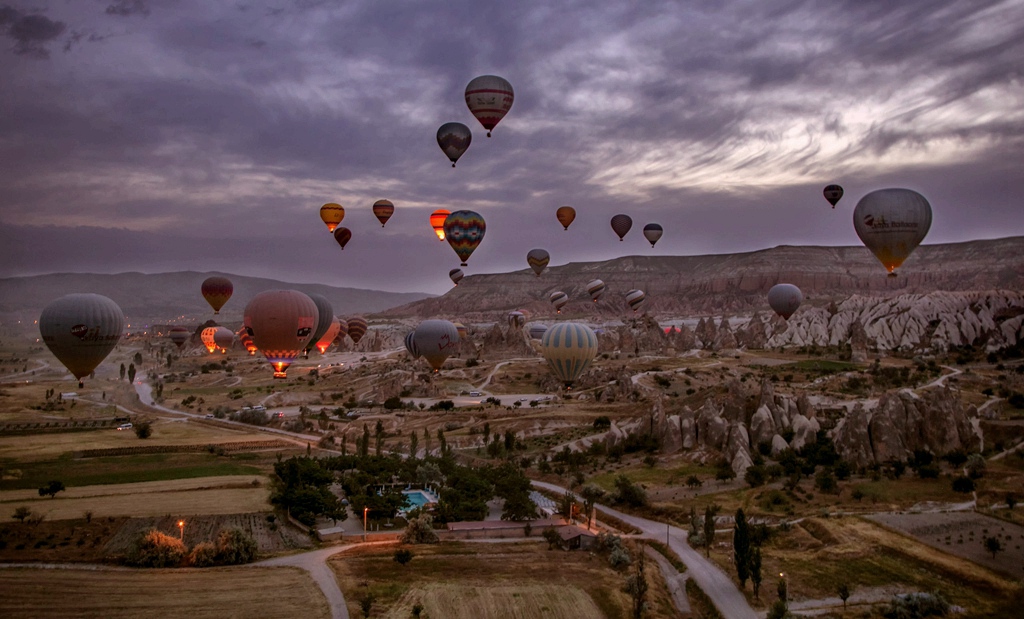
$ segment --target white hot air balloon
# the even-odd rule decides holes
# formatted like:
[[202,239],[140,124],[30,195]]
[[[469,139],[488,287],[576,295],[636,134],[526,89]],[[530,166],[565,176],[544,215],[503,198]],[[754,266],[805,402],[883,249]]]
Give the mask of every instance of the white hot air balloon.
[[770,289],[767,295],[767,299],[770,306],[775,312],[785,319],[788,320],[796,311],[802,302],[803,298],[802,292],[797,286],[790,284],[782,283],[774,286]]
[[452,354],[456,352],[459,342],[458,330],[454,323],[446,320],[435,320],[422,321],[415,330],[413,341],[417,352],[428,362],[435,372],[441,368],[445,360]]
[[892,188],[873,191],[861,198],[853,212],[854,227],[862,242],[882,262],[892,278],[896,276],[895,271],[917,247],[928,233],[932,222],[932,212],[930,204],[921,194],[909,189]]
[[53,301],[44,308],[38,320],[40,333],[44,343],[54,355],[79,381],[79,388],[84,387],[82,379],[90,374],[109,355],[121,338],[124,325],[124,316],[118,305],[107,297],[96,294],[70,294]]

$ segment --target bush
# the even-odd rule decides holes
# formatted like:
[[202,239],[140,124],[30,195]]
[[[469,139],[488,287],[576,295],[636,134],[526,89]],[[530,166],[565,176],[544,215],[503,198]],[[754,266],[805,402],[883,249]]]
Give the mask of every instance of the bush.
[[632,562],[632,558],[627,550],[624,547],[620,546],[611,551],[609,555],[609,565],[615,569],[621,569],[629,566]]
[[974,491],[975,487],[974,481],[968,477],[964,476],[961,476],[954,479],[952,483],[952,490],[956,492],[965,494]]
[[135,434],[138,438],[143,439],[149,438],[152,434],[152,428],[151,423],[147,421],[134,423],[133,428]]
[[623,503],[632,507],[645,507],[648,503],[648,498],[646,492],[643,487],[630,481],[626,476],[620,474],[615,481],[615,485],[617,493],[615,498],[616,502]]
[[439,539],[436,533],[433,529],[433,519],[431,515],[427,514],[423,514],[418,517],[409,520],[406,530],[403,534],[400,541],[409,544],[418,544],[437,543]]
[[152,567],[157,568],[174,567],[180,565],[186,554],[186,549],[182,541],[175,537],[169,536],[155,529],[151,529],[138,538],[127,559],[128,564],[140,567]]
[[914,619],[932,616],[944,616],[948,614],[950,609],[949,603],[938,593],[909,593],[895,596],[891,602],[889,608],[882,613],[888,619]]
[[410,562],[413,558],[413,554],[410,550],[406,549],[399,549],[394,553],[393,560],[403,566]]
[[207,567],[215,565],[217,561],[217,550],[215,545],[209,542],[201,542],[192,549],[189,555],[188,560],[189,565],[193,567]]
[[258,548],[255,539],[240,529],[234,528],[221,531],[218,537],[216,547],[218,562],[228,565],[244,564],[254,561],[258,554]]

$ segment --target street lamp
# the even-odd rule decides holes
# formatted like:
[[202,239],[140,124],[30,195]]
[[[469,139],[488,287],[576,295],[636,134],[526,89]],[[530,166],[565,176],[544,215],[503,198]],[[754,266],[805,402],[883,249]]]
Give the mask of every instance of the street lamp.
[[183,520],[179,520],[177,524],[179,528],[180,534],[180,540],[183,541],[183,532],[184,524],[185,524]]
[[364,528],[363,539],[364,543],[367,539],[366,534],[367,525],[367,521],[368,507],[364,507]]

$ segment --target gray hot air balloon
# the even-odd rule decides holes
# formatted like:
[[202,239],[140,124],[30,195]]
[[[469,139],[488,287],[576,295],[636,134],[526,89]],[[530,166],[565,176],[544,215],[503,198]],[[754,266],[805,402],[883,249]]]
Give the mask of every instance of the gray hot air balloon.
[[555,376],[569,387],[587,369],[597,354],[598,348],[597,336],[590,327],[577,323],[559,323],[546,330],[541,342],[543,354]]
[[408,332],[404,339],[404,342],[406,349],[412,357],[414,359],[419,358],[420,354],[416,346],[415,339],[415,330]]
[[924,239],[930,228],[932,220],[932,211],[929,203],[921,194],[909,189],[890,188],[873,191],[861,198],[854,210],[853,217],[856,232],[866,247],[879,259],[889,272],[890,277],[896,277],[895,271]]
[[661,225],[656,223],[648,223],[643,230],[643,234],[647,240],[651,243],[652,248],[655,246],[656,242],[660,239],[663,234],[663,229]]
[[459,158],[463,155],[470,145],[472,138],[472,133],[466,125],[456,122],[449,122],[441,126],[437,132],[437,141],[439,146],[447,157],[452,161],[452,167],[454,168]]
[[531,323],[527,326],[528,333],[530,338],[540,340],[548,329],[548,326],[538,323]]
[[326,333],[331,326],[334,320],[334,316],[333,307],[326,297],[319,294],[313,293],[307,295],[313,301],[317,308],[318,314],[318,320],[311,338],[305,348],[304,353],[307,358],[310,351],[315,347],[317,343]]
[[537,248],[530,250],[527,254],[527,260],[528,264],[538,277],[539,277],[549,263],[550,259],[550,255],[546,250]]
[[457,350],[459,339],[457,327],[451,321],[434,319],[421,322],[416,328],[413,341],[418,352],[428,362],[435,372],[439,370],[447,358]]
[[767,295],[767,299],[770,306],[775,312],[787,320],[798,308],[802,302],[803,296],[799,288],[795,285],[783,283],[773,286],[769,291]]
[[43,309],[39,319],[40,333],[45,344],[54,355],[79,381],[79,387],[85,387],[81,379],[91,373],[109,354],[120,340],[124,325],[124,316],[118,305],[107,297],[95,294],[70,294],[53,301]]
[[217,326],[213,334],[213,339],[216,347],[221,349],[222,352],[226,352],[234,344],[234,334],[231,330],[221,326]]

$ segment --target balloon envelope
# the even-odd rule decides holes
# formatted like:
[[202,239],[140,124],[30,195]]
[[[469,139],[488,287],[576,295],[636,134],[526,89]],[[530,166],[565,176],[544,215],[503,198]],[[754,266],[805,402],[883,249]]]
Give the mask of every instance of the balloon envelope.
[[491,137],[491,131],[508,112],[514,101],[514,92],[511,84],[503,78],[491,75],[478,76],[470,81],[465,90],[465,100],[470,111],[487,131],[487,136]]
[[456,351],[459,340],[458,330],[452,322],[445,320],[425,320],[417,327],[414,333],[414,340],[415,346],[420,355],[425,359],[435,371],[439,370],[447,358]]
[[334,203],[325,203],[320,209],[320,217],[327,227],[329,232],[333,232],[343,219],[345,215],[345,210],[340,204]]
[[311,338],[318,320],[316,304],[306,294],[293,290],[272,290],[259,293],[253,297],[245,308],[243,323],[252,336],[254,343],[274,369],[274,378],[286,378],[286,370],[303,349]]
[[406,349],[412,357],[414,359],[418,359],[420,355],[415,342],[415,330],[411,330],[405,337],[404,342]]
[[460,342],[468,340],[468,329],[463,323],[459,322],[453,322],[456,328],[460,339]]
[[526,324],[526,316],[520,311],[513,311],[508,314],[507,319],[510,328],[515,329],[520,329]]
[[192,332],[187,327],[179,326],[175,326],[170,329],[168,337],[180,350],[190,338]]
[[368,329],[368,324],[365,318],[357,316],[347,320],[348,334],[354,344],[358,344],[359,342],[366,333]]
[[928,234],[932,221],[932,211],[929,203],[921,194],[909,189],[892,188],[873,191],[861,198],[854,210],[853,217],[855,230],[866,247],[872,251],[893,277],[895,269],[899,267]]
[[334,237],[336,241],[341,248],[343,250],[352,237],[352,233],[348,228],[344,227],[338,227],[334,232]]
[[38,320],[40,333],[44,343],[54,355],[79,381],[79,387],[83,386],[82,379],[91,373],[109,354],[121,339],[124,323],[124,316],[118,305],[106,296],[88,293],[67,295],[53,301],[43,309]]
[[627,292],[625,299],[627,304],[633,311],[635,313],[645,301],[645,293],[637,289]]
[[444,234],[450,245],[462,261],[461,266],[467,266],[467,260],[483,240],[486,229],[486,224],[484,220],[478,213],[468,210],[459,210],[448,215],[444,222]]
[[463,279],[464,273],[462,269],[456,268],[450,270],[449,275],[450,279],[452,280],[453,284],[457,286],[459,282]]
[[237,333],[240,342],[244,347],[250,356],[255,355],[257,348],[253,340],[246,327],[244,325]]
[[549,253],[543,249],[532,249],[527,254],[527,260],[528,264],[538,277],[539,277],[550,261]]
[[338,319],[339,326],[339,332],[338,337],[342,339],[348,335],[348,322],[344,319]]
[[215,314],[219,314],[219,310],[223,307],[233,294],[233,286],[230,280],[224,277],[218,276],[213,276],[208,278],[202,283],[201,288],[202,295],[213,309]]
[[437,141],[439,146],[452,163],[452,167],[454,168],[458,159],[463,155],[470,145],[472,139],[472,135],[468,127],[462,123],[454,122],[450,122],[441,126],[437,132]]
[[618,214],[611,218],[611,226],[613,230],[620,239],[620,242],[623,241],[625,235],[628,233],[632,226],[632,220],[628,215]]
[[655,223],[646,224],[643,230],[643,234],[650,243],[653,248],[656,243],[661,237],[663,233],[662,225]]
[[234,342],[234,333],[225,327],[221,326],[215,329],[213,336],[213,338],[216,348],[219,348],[223,352],[232,347]]
[[547,326],[539,323],[531,323],[528,327],[528,333],[531,339],[535,339],[540,340],[549,328]]
[[561,206],[556,211],[556,218],[566,231],[576,217],[576,212],[574,208],[569,206]]
[[787,320],[798,308],[802,302],[803,298],[802,292],[797,286],[790,284],[782,283],[774,286],[770,289],[767,295],[768,302],[772,310]]
[[598,349],[597,336],[590,327],[577,323],[557,323],[546,330],[541,341],[543,354],[555,376],[567,385],[571,385],[589,366],[597,354]]
[[338,318],[332,316],[331,322],[325,333],[316,341],[315,345],[318,351],[322,354],[328,349],[337,337],[340,332],[341,325]]
[[560,314],[560,310],[568,303],[568,296],[563,291],[554,291],[549,296],[549,301],[556,308],[556,313]]
[[823,194],[827,201],[831,204],[833,209],[844,194],[843,188],[836,184],[831,184],[824,187]]
[[596,303],[607,287],[601,279],[593,279],[587,285],[587,291],[591,296],[593,301]]
[[382,199],[375,202],[372,207],[373,214],[384,227],[387,222],[393,214],[395,209],[394,205],[390,200]]
[[218,327],[212,326],[203,329],[200,334],[201,341],[209,353],[213,353],[217,347],[215,336]]
[[317,308],[318,314],[318,320],[315,326],[313,333],[305,349],[306,352],[315,347],[334,322],[333,307],[327,298],[322,295],[313,293],[308,295],[313,301]]
[[446,218],[450,215],[450,211],[443,209],[438,209],[433,212],[429,218],[431,226],[440,241],[445,240],[444,223]]

